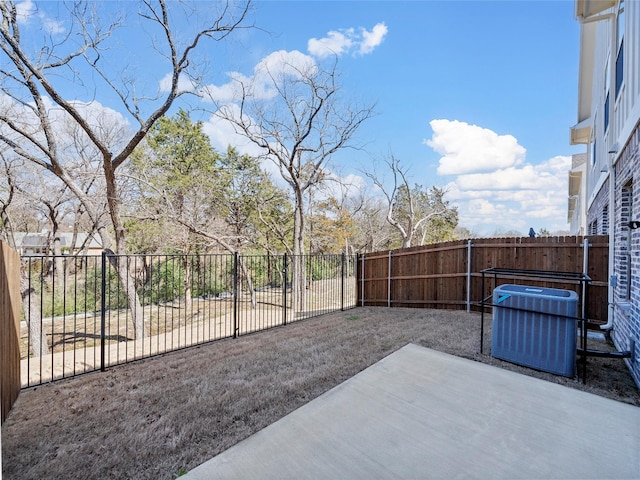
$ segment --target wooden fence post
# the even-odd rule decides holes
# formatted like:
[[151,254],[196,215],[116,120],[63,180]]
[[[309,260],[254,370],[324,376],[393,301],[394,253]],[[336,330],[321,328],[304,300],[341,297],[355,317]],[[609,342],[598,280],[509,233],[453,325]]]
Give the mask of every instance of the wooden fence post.
[[391,288],[392,274],[391,276],[392,270],[392,251],[388,251],[388,268],[387,295],[387,307],[391,307]]
[[365,253],[361,254],[361,270],[360,268],[361,276],[361,306],[364,307],[365,305],[365,283],[364,285],[365,277],[365,271],[364,267],[365,263]]
[[5,420],[11,408],[18,397],[21,388],[20,351],[19,339],[20,335],[20,319],[21,307],[20,284],[20,257],[17,251],[13,250],[4,242],[0,241],[0,330],[2,334],[0,338],[0,385],[1,423]]
[[467,245],[467,313],[471,312],[471,275],[472,245],[473,245],[471,240],[468,240]]

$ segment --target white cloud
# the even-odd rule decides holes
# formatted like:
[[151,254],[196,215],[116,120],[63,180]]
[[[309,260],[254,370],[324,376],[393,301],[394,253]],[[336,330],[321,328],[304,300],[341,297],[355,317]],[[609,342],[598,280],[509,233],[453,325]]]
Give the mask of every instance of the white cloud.
[[316,64],[313,58],[296,50],[290,51],[280,50],[270,54],[263,59],[254,68],[254,78],[259,85],[273,84],[273,79],[277,80],[283,77],[288,77],[299,78],[312,74],[317,68]]
[[[203,132],[209,137],[211,145],[219,152],[225,152],[229,146],[233,147],[241,154],[246,154],[256,158],[261,159],[261,168],[270,175],[277,185],[286,188],[286,185],[282,179],[278,167],[272,160],[264,158],[265,150],[252,143],[244,136],[236,132],[233,125],[227,121],[222,119],[218,115],[212,114],[209,119],[203,122]],[[229,108],[234,110],[234,115],[239,116],[239,107],[234,104],[229,104],[223,108]]]
[[354,198],[358,196],[362,190],[366,187],[366,183],[363,177],[355,174],[348,174],[343,177],[336,173],[331,171],[326,171],[328,181],[327,181],[322,184],[322,189],[316,197],[317,200],[323,200],[332,197],[342,200],[348,198]]
[[478,199],[478,200],[469,204],[467,215],[472,218],[479,217],[490,219],[506,218],[511,218],[517,215],[517,211],[504,204],[493,203],[485,199]]
[[66,31],[64,27],[63,23],[47,15],[43,12],[39,11],[33,0],[26,0],[16,4],[16,14],[18,23],[23,24],[28,24],[32,18],[37,18],[40,20],[43,30],[52,35],[64,33]]
[[[305,75],[310,75],[317,68],[313,58],[296,50],[290,51],[280,50],[271,53],[265,57],[254,67],[252,76],[248,76],[236,71],[227,72],[228,81],[220,85],[210,84],[202,87],[197,91],[203,100],[219,103],[229,103],[239,101],[242,93],[247,93],[255,99],[260,100],[273,98],[277,93],[274,83],[285,77],[299,78]],[[179,79],[179,91],[194,92],[197,87],[188,77],[182,75]],[[164,93],[170,89],[171,75],[167,74],[160,82],[160,88]]]
[[308,74],[317,68],[313,58],[298,51],[290,51],[280,50],[267,55],[255,66],[251,78],[238,72],[228,72],[229,81],[221,85],[207,85],[200,90],[201,97],[205,100],[223,103],[238,101],[243,89],[255,99],[259,100],[270,99],[277,95],[274,82],[284,77],[300,78],[304,74]]
[[382,43],[388,32],[388,27],[383,23],[377,23],[373,28],[371,32],[369,32],[363,29],[362,34],[363,39],[360,45],[359,53],[363,55],[370,53],[378,46]]
[[[87,102],[75,101],[71,101],[70,103],[88,124],[97,131],[101,129],[108,129],[116,126],[119,128],[129,128],[129,123],[125,117],[119,112],[103,105],[96,101]],[[8,111],[11,110],[10,115],[14,118],[18,119],[25,124],[35,125],[40,130],[40,123],[33,110],[23,105],[16,102],[10,97],[6,95],[0,95],[0,106]],[[75,124],[76,122],[70,117],[68,113],[56,104],[48,96],[43,96],[42,101],[48,113],[53,129],[58,133],[66,128],[63,124],[68,123]]]
[[[195,90],[195,86],[191,80],[185,75],[180,75],[178,78],[178,92],[182,93],[187,92],[192,92]],[[159,88],[160,92],[165,93],[169,92],[171,88],[172,74],[168,73],[160,80],[159,84]]]
[[[247,154],[257,158],[263,158],[262,168],[277,179],[281,176],[279,170],[273,161],[265,158],[266,151],[248,140],[245,136],[238,133],[233,125],[221,117],[239,118],[240,114],[239,102],[242,94],[250,95],[252,100],[259,101],[273,99],[278,93],[277,88],[284,78],[300,78],[304,75],[312,75],[317,67],[313,58],[298,51],[290,51],[280,50],[265,56],[254,68],[251,76],[246,76],[239,72],[227,72],[228,79],[226,83],[219,85],[210,84],[198,90],[202,99],[217,104],[219,109],[203,125],[203,130],[209,137],[214,148],[220,151],[225,151],[230,144],[242,154]],[[247,123],[259,128],[250,118]]]
[[[254,143],[248,141],[246,137],[236,132],[234,126],[227,121],[214,114],[208,120],[203,122],[203,131],[209,136],[212,146],[222,153],[227,150],[228,146],[232,146],[237,149],[240,154],[248,154],[254,157],[258,157],[265,154],[264,150],[258,147]],[[224,107],[234,109],[234,115],[239,116],[239,107],[233,104]]]
[[[118,151],[130,137],[130,124],[122,114],[95,101],[89,102],[71,101],[72,105],[84,120],[89,124],[97,138],[113,151]],[[89,138],[67,112],[54,103],[49,97],[43,96],[42,101],[47,111],[52,130],[55,138],[60,160],[64,162],[73,162],[78,154],[79,145],[83,143],[83,155],[99,155]],[[46,143],[40,123],[33,110],[4,95],[0,95],[0,107],[18,122],[20,128],[27,132],[35,140]],[[0,132],[17,143],[23,148],[38,157],[42,154],[38,149],[34,149],[32,144],[5,126],[0,126]]]
[[[283,50],[272,52],[255,65],[250,76],[236,71],[227,72],[224,83],[210,84],[202,87],[197,91],[203,100],[216,104],[219,109],[203,126],[203,130],[210,137],[212,145],[217,149],[223,151],[231,144],[242,153],[246,153],[255,157],[264,157],[265,152],[247,140],[244,136],[237,133],[233,125],[221,118],[230,115],[236,119],[240,111],[238,105],[242,95],[250,96],[252,101],[270,100],[278,95],[278,88],[284,79],[309,77],[316,73],[317,66],[314,56],[321,58],[333,52],[340,55],[351,52],[355,54],[366,54],[371,52],[382,43],[387,32],[387,26],[380,22],[371,31],[351,29],[331,32],[323,39],[310,39],[309,44],[310,56],[296,50],[289,51]],[[279,172],[273,161],[265,161],[262,167],[279,178]],[[363,181],[361,177],[345,180],[354,182],[359,186]],[[166,77],[161,84],[165,89],[170,78]]]
[[377,24],[369,31],[362,27],[357,30],[353,28],[329,31],[325,37],[320,39],[312,38],[308,41],[307,49],[310,54],[318,58],[325,58],[332,55],[342,56],[349,53],[363,55],[370,53],[383,42],[388,32],[388,27],[383,22]]
[[32,0],[26,0],[16,4],[16,11],[17,21],[22,24],[26,24],[35,14],[36,16],[37,8]]
[[308,49],[309,53],[319,58],[324,58],[333,55],[341,56],[343,54],[349,51],[353,46],[354,42],[352,38],[354,34],[353,28],[342,32],[334,31],[328,32],[327,36],[321,39],[311,38],[308,42]]
[[[261,168],[269,174],[274,182],[282,188],[287,189],[288,185],[283,179],[276,163],[271,159],[265,157],[265,150],[248,141],[243,135],[237,133],[229,122],[223,120],[214,114],[208,120],[203,122],[203,132],[207,134],[213,147],[220,152],[225,152],[230,144],[241,154],[247,154],[255,158],[261,158]],[[341,177],[338,173],[327,170],[326,174],[329,181],[325,182],[322,190],[316,193],[316,199],[326,199],[333,195],[337,198],[350,197],[356,197],[366,185],[364,178],[358,175],[350,174]],[[239,115],[239,109],[237,105],[232,104],[224,107],[234,109],[234,115]]]
[[490,171],[499,168],[505,168],[519,165],[523,162],[526,151],[512,135],[499,135],[491,130],[455,120],[438,119],[430,122],[433,132],[432,139],[424,140],[426,144],[442,155],[437,172],[440,175],[456,175],[475,172]]
[[526,189],[540,189],[546,187],[550,180],[554,178],[544,171],[531,165],[525,165],[521,167],[511,167],[486,173],[458,175],[456,182],[463,190],[503,190]]
[[539,168],[543,168],[552,171],[558,172],[562,172],[566,173],[571,167],[571,158],[567,156],[556,156],[538,165]]
[[66,30],[62,22],[46,16],[42,15],[40,17],[44,30],[53,35],[60,34],[64,33]]
[[96,101],[87,102],[73,101],[74,106],[79,112],[88,122],[89,124],[98,129],[108,125],[128,126],[129,124],[125,117],[119,112],[111,108],[107,107]]
[[229,82],[220,86],[212,85],[207,85],[200,89],[199,93],[203,100],[207,101],[224,103],[233,102],[237,95],[236,83]]
[[485,235],[514,230],[526,235],[531,226],[536,231],[543,227],[553,232],[567,229],[566,204],[568,186],[567,174],[571,164],[571,158],[567,156],[556,156],[536,164],[525,161],[525,150],[512,135],[499,135],[488,129],[458,121],[435,120],[431,122],[434,132],[432,139],[425,142],[443,156],[440,160],[439,175],[456,175],[446,186],[447,199],[459,207],[460,224],[479,234]]

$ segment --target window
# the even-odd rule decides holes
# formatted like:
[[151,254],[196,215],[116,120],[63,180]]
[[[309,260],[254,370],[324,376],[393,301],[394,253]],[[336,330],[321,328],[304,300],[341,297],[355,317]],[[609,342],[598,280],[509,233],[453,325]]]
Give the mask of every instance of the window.
[[605,100],[604,109],[604,131],[606,132],[608,128],[609,122],[609,111],[610,107],[609,92],[607,91]]
[[623,81],[624,67],[624,42],[622,42],[618,53],[618,57],[616,63],[616,100],[618,95],[621,90]]
[[607,205],[603,207],[602,218],[602,231],[601,233],[605,235],[609,233],[609,218],[608,205]]
[[611,74],[610,65],[610,58],[608,56],[605,69],[604,88],[605,99],[604,108],[604,131],[606,132],[608,128],[609,123],[610,105],[610,78]]
[[621,0],[619,5],[617,21],[617,53],[615,71],[615,92],[616,100],[622,87],[624,75],[624,43],[625,25],[624,4],[624,0]]
[[631,242],[632,233],[628,225],[633,216],[633,184],[631,180],[622,186],[621,195],[621,219],[622,233],[623,237],[620,243],[621,252],[620,261],[620,286],[624,289],[621,295],[624,300],[630,300],[631,296],[631,282],[632,278],[631,265],[631,261],[632,257],[631,252],[632,240]]

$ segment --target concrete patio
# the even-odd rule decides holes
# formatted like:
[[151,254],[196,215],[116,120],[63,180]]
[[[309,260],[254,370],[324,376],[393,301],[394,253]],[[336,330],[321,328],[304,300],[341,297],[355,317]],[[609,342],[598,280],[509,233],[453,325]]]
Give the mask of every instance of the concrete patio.
[[534,479],[640,479],[640,408],[498,368],[413,345],[407,345],[359,374],[181,477],[188,480],[209,479],[418,479],[423,478]]

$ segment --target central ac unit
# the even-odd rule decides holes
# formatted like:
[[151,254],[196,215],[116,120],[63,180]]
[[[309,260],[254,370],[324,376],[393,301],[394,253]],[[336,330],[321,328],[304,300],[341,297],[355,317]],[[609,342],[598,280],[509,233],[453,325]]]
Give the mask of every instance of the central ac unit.
[[514,363],[536,369],[570,377],[575,376],[578,302],[578,294],[571,290],[505,284],[493,290],[492,356]]

